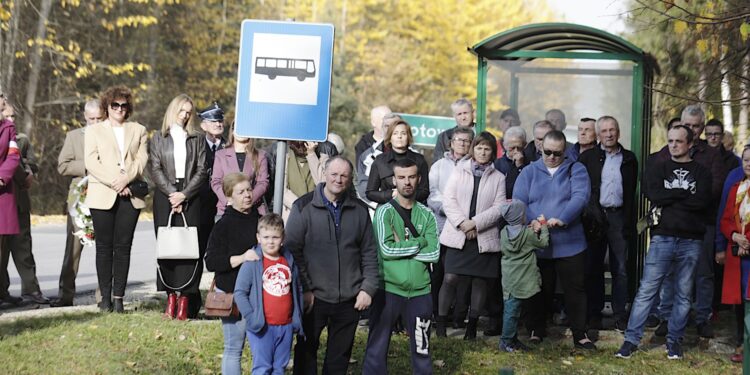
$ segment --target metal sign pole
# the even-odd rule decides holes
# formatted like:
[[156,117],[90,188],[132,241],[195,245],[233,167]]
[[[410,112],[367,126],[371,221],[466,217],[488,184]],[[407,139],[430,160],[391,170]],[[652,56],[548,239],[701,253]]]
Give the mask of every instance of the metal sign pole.
[[276,153],[276,164],[274,190],[273,212],[280,215],[282,214],[283,204],[284,186],[286,162],[287,146],[287,142],[283,141],[278,141],[276,145],[277,148]]

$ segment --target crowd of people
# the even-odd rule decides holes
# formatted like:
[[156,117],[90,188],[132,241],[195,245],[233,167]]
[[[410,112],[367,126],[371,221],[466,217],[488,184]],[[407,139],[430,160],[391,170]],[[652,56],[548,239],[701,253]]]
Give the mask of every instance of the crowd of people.
[[[510,108],[500,115],[502,138],[475,129],[473,104],[462,98],[450,105],[457,125],[439,135],[431,163],[413,145],[411,126],[386,106],[376,106],[371,113],[371,130],[357,143],[353,161],[343,157],[343,143],[333,135],[330,142],[290,142],[281,192],[273,192],[276,166],[275,143],[267,151],[257,148],[254,140],[236,135],[231,123],[225,140],[224,110],[216,103],[198,112],[190,96],[181,93],[169,102],[161,127],[150,137],[144,126],[128,120],[135,110],[131,90],[114,86],[84,105],[85,127],[68,133],[59,158],[59,173],[73,178],[71,190],[87,175],[86,204],[93,220],[100,310],[123,313],[133,234],[140,212],[152,198],[155,231],[170,224],[198,227],[199,259],[159,259],[156,288],[166,294],[165,319],[197,319],[203,303],[199,288],[204,266],[213,273],[216,293],[232,293],[237,308],[221,319],[224,337],[223,374],[239,374],[245,341],[249,342],[254,374],[283,370],[294,352],[294,374],[317,374],[320,336],[327,327],[328,336],[322,365],[324,373],[346,374],[359,321],[370,326],[362,372],[385,375],[391,334],[403,330],[408,336],[414,373],[432,373],[430,336],[447,337],[448,327],[465,328],[464,340],[477,339],[480,316],[489,318],[483,336],[499,336],[499,350],[510,353],[530,350],[546,338],[550,321],[570,325],[573,347],[586,351],[597,350],[587,331],[612,328],[625,334],[616,357],[631,358],[648,326],[666,338],[667,358],[682,359],[681,341],[690,320],[701,337],[713,337],[712,320],[722,303],[736,306],[738,347],[749,339],[745,326],[750,243],[745,233],[750,223],[750,145],[744,149],[741,160],[723,145],[724,128],[718,120],[707,121],[700,105],[689,105],[669,125],[667,146],[647,159],[641,171],[636,155],[620,143],[620,125],[615,117],[581,118],[575,145],[565,138],[565,112],[554,108],[532,126],[529,140],[516,111]],[[0,252],[0,297],[5,306],[28,301],[73,306],[81,243],[74,233],[77,225],[70,216],[58,298],[49,301],[40,293],[32,255],[27,192],[36,171],[28,139],[15,132],[12,107],[0,94]],[[651,236],[640,286],[632,302],[628,294],[628,259],[635,251],[638,228],[636,189],[639,183],[652,208],[643,222]],[[9,296],[7,266],[11,254],[24,284],[22,297]],[[606,264],[612,276],[612,324],[604,324]],[[271,213],[267,204],[275,193],[283,195],[283,213]],[[519,340],[520,326],[526,326],[526,340]],[[738,352],[731,360],[742,362],[743,354]]]

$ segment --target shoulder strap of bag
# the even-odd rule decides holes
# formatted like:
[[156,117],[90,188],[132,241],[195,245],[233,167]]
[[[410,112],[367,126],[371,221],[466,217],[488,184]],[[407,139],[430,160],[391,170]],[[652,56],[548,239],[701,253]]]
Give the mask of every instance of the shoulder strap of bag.
[[174,287],[166,283],[163,278],[160,267],[157,260],[157,269],[159,278],[164,286],[168,288],[173,290],[180,291],[192,283],[194,279],[200,264],[201,264],[200,259],[197,259],[195,268],[191,277],[186,283],[178,287]]
[[405,210],[393,199],[390,202],[391,204],[402,219],[405,225],[411,233],[412,237],[416,238],[420,236],[410,219]]

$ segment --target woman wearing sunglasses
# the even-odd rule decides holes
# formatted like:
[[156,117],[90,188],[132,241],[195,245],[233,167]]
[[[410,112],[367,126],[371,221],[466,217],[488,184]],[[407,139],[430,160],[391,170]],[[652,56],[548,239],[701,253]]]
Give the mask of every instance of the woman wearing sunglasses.
[[96,266],[99,286],[102,297],[99,307],[104,311],[124,312],[123,302],[130,262],[130,254],[133,236],[140,210],[146,206],[143,198],[145,194],[135,191],[134,182],[142,182],[142,174],[148,161],[147,148],[147,133],[144,126],[127,120],[133,112],[133,98],[130,90],[122,86],[108,88],[100,98],[102,112],[107,120],[87,127],[85,134],[85,167],[89,176],[88,188],[85,203],[90,209],[95,233],[96,251]]
[[527,326],[530,332],[530,343],[539,343],[546,334],[546,317],[552,306],[556,278],[560,280],[564,292],[565,308],[568,314],[575,348],[590,350],[596,349],[592,341],[587,337],[586,330],[587,301],[584,283],[586,252],[587,245],[581,221],[581,214],[590,197],[590,182],[588,174],[584,166],[566,157],[566,139],[562,132],[554,130],[547,133],[542,140],[542,158],[535,161],[522,170],[514,186],[513,198],[521,201],[527,205],[527,217],[537,233],[541,230],[541,224],[546,221],[549,228],[550,244],[546,249],[537,249],[537,261],[542,277],[542,291],[529,300],[528,309],[529,320]]
[[[206,178],[206,143],[203,136],[194,128],[194,102],[187,94],[181,94],[172,99],[163,118],[161,130],[152,137],[149,147],[149,172],[155,186],[153,205],[155,231],[158,236],[158,228],[168,226],[171,213],[173,226],[185,225],[183,218],[189,226],[198,226],[201,214],[200,189]],[[202,253],[198,259],[171,259],[158,261],[157,282],[157,290],[167,292],[167,304],[164,317],[168,319],[176,318],[182,320],[196,317],[202,304],[199,288],[203,268]]]

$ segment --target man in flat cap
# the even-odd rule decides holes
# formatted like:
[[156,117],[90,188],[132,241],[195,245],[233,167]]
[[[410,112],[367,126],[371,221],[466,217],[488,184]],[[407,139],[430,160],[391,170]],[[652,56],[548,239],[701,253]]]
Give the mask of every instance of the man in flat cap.
[[[205,251],[209,237],[214,225],[214,219],[217,210],[216,207],[218,199],[210,187],[210,181],[212,174],[212,169],[214,162],[215,153],[225,147],[224,130],[224,111],[217,102],[213,102],[212,104],[198,113],[201,120],[201,128],[205,133],[205,139],[207,143],[205,164],[206,164],[207,177],[202,186],[200,191],[201,213],[201,220],[199,226],[199,244],[201,251]],[[190,296],[189,316],[196,316],[202,304],[201,295]]]

